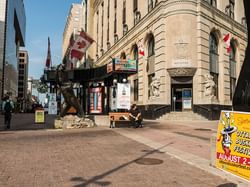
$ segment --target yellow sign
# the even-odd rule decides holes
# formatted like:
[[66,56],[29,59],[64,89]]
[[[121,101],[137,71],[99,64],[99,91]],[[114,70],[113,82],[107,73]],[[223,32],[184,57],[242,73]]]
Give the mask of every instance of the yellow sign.
[[44,110],[36,110],[35,113],[35,123],[44,123],[45,121]]
[[237,112],[233,111],[222,111],[221,113],[220,120],[218,126],[217,136],[216,151],[216,167],[224,170],[248,180],[250,180],[250,113]]

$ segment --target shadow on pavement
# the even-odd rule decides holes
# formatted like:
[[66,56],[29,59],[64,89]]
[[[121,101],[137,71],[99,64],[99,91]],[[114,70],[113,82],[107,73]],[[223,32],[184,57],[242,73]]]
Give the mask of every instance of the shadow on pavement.
[[219,185],[216,187],[237,187],[237,185],[233,183],[227,183]]
[[169,143],[165,145],[151,151],[146,153],[143,155],[131,161],[118,166],[117,167],[103,173],[99,175],[93,177],[88,180],[85,179],[81,177],[75,177],[71,178],[71,181],[75,181],[82,182],[82,184],[76,185],[73,187],[84,187],[90,184],[96,184],[104,186],[112,184],[110,182],[106,181],[98,181],[109,175],[123,168],[128,166],[128,165],[132,164],[141,159],[146,157],[147,156],[152,154],[157,153],[162,149],[166,147],[172,143]]

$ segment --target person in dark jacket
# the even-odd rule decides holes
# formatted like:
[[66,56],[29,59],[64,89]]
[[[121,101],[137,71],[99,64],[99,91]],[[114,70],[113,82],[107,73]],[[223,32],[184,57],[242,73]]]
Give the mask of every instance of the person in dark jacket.
[[141,113],[137,107],[136,103],[135,105],[134,103],[131,107],[130,112],[129,110],[130,114],[129,115],[133,124],[135,128],[139,128],[138,127],[142,128],[142,118]]
[[4,123],[6,128],[9,129],[10,129],[10,125],[12,116],[12,110],[14,109],[14,105],[12,100],[8,97],[10,96],[6,96],[5,101],[3,101],[2,108],[2,110],[4,114]]

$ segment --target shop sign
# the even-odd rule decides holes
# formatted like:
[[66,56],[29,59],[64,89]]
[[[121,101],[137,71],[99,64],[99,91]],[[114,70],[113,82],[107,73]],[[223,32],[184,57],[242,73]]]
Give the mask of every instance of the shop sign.
[[136,60],[132,60],[128,59],[130,60],[120,59],[116,58],[115,60],[114,58],[115,67],[115,71],[136,71],[137,69],[136,65],[137,66]]
[[233,111],[222,111],[221,113],[220,120],[218,126],[216,146],[216,167],[246,179],[250,181],[250,113],[237,112]]

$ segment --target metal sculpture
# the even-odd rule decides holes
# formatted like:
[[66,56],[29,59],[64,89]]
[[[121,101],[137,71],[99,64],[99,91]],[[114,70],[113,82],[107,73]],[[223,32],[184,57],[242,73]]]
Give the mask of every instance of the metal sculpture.
[[64,100],[64,105],[61,107],[60,112],[60,116],[63,117],[65,116],[70,108],[73,107],[76,109],[77,113],[78,116],[82,118],[84,117],[84,113],[82,108],[77,98],[74,93],[73,88],[73,84],[68,78],[67,74],[65,70],[65,65],[63,64],[59,64],[61,65],[58,65],[56,73],[57,75],[57,84],[59,87],[61,93],[62,93]]

